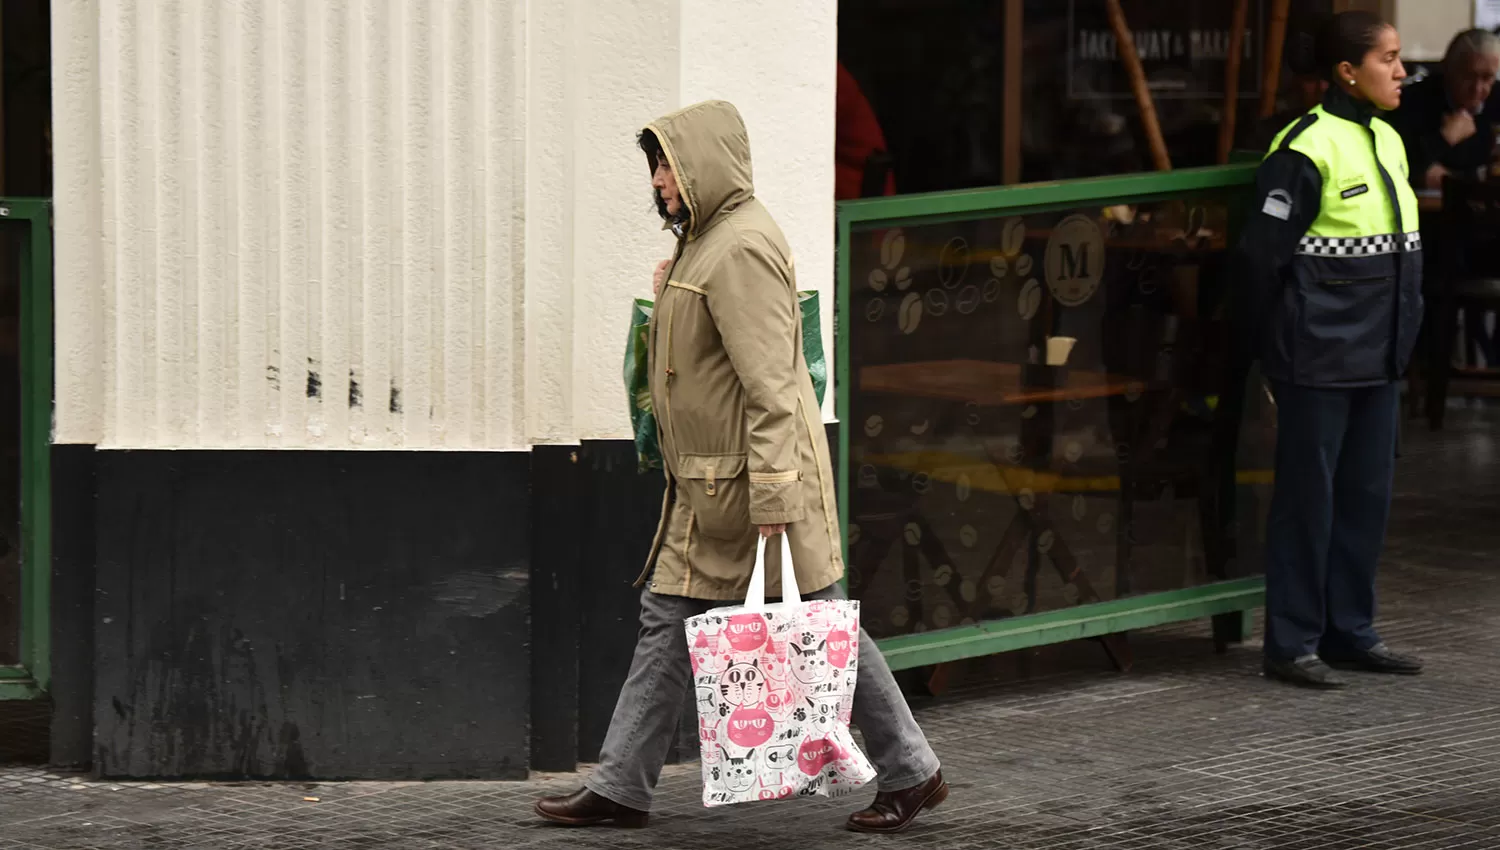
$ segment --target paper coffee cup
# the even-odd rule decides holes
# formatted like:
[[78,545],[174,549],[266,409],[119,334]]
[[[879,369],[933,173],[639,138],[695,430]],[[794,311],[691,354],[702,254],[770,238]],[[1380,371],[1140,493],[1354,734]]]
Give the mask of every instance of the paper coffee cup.
[[1047,338],[1047,354],[1046,365],[1051,366],[1062,366],[1066,365],[1077,338],[1059,336]]

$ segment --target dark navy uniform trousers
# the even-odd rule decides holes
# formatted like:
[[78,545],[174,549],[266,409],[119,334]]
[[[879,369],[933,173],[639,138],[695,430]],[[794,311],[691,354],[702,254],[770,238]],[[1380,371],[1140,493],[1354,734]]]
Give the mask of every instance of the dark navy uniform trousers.
[[1374,630],[1376,569],[1383,545],[1389,512],[1396,447],[1399,388],[1395,383],[1366,388],[1326,389],[1276,383],[1273,388],[1278,411],[1276,477],[1267,530],[1265,655],[1286,661],[1321,652],[1347,654],[1367,650],[1380,642]]

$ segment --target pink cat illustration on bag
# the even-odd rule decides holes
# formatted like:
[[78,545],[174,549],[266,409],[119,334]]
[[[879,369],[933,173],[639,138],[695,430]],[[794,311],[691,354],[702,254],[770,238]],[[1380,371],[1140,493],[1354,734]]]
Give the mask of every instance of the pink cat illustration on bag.
[[855,649],[855,643],[843,629],[836,628],[830,631],[826,640],[828,651],[828,659],[832,667],[842,670],[847,667],[851,654]]
[[825,738],[806,740],[801,746],[799,752],[799,769],[809,777],[819,775],[823,769],[835,760],[839,750],[833,742]]
[[695,676],[704,673],[716,674],[722,672],[730,662],[729,656],[719,651],[719,634],[699,630],[692,638],[690,657],[693,672]]
[[741,708],[735,710],[729,717],[727,722],[728,738],[736,745],[745,748],[757,747],[769,741],[776,727],[775,723],[767,712],[759,708]]
[[741,614],[730,618],[726,627],[726,633],[731,646],[737,652],[754,652],[766,643],[768,628],[763,616],[756,614]]

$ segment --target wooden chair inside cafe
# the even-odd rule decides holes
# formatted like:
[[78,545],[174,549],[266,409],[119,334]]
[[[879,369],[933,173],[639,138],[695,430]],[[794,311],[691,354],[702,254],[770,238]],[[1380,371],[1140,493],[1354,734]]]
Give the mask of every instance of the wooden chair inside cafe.
[[1428,239],[1424,233],[1426,272],[1427,388],[1426,410],[1430,425],[1435,431],[1443,426],[1447,398],[1455,382],[1464,385],[1464,393],[1500,396],[1500,372],[1492,362],[1483,369],[1455,369],[1453,356],[1460,311],[1500,311],[1500,183],[1450,179],[1444,182],[1438,239]]

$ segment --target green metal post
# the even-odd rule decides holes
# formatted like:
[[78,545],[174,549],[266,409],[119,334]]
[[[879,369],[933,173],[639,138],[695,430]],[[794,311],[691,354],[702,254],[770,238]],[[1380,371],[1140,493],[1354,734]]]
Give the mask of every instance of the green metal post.
[[21,542],[20,667],[0,668],[0,699],[36,698],[45,692],[50,682],[51,501],[50,496],[50,446],[53,404],[52,233],[49,201],[35,199],[0,199],[0,226],[24,225],[27,229],[21,250],[20,356],[22,404],[21,439]]

